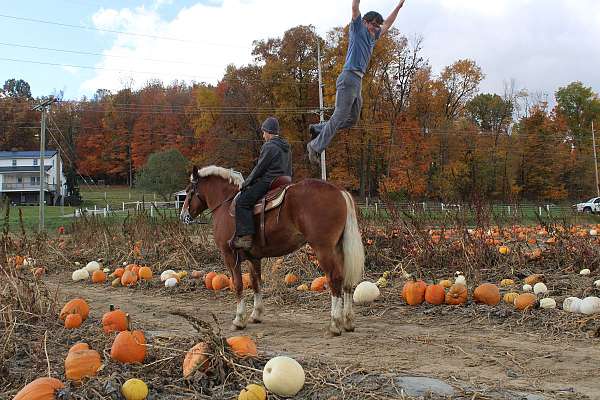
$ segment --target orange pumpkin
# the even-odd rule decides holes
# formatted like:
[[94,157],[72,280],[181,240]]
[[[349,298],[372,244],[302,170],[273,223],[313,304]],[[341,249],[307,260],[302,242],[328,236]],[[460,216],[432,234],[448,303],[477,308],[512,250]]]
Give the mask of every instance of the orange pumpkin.
[[242,278],[243,288],[246,289],[250,288],[252,284],[252,280],[251,275],[250,273],[244,273],[243,275],[242,273]]
[[218,275],[217,274],[217,273],[213,271],[210,272],[205,275],[205,276],[204,280],[206,288],[210,290],[213,290],[212,283],[213,278]]
[[132,271],[126,270],[121,278],[121,284],[124,286],[132,286],[136,284],[138,279],[136,274]]
[[82,320],[86,320],[89,314],[89,307],[85,300],[80,298],[76,298],[78,299],[73,299],[66,303],[63,307],[60,313],[59,318],[64,321],[69,314],[80,314],[82,319]]
[[119,332],[123,331],[128,330],[128,323],[129,323],[127,314],[123,311],[119,309],[115,310],[111,304],[111,310],[103,315],[102,319],[103,331],[107,334],[111,332]]
[[45,272],[45,268],[43,267],[37,267],[33,272],[34,277],[36,278],[40,278]]
[[521,311],[525,311],[534,308],[537,304],[537,298],[535,294],[531,293],[524,293],[519,295],[518,295],[514,301],[515,308]]
[[222,274],[218,274],[213,278],[212,283],[212,289],[216,291],[228,288],[229,286],[230,281],[228,277],[226,275]]
[[81,315],[76,313],[72,313],[74,314],[69,314],[65,319],[64,324],[65,328],[70,329],[74,329],[80,327],[83,321]]
[[15,266],[22,266],[24,262],[25,258],[26,257],[18,255],[14,257]]
[[427,286],[425,282],[421,280],[416,280],[413,276],[410,281],[406,282],[402,290],[402,296],[406,302],[410,305],[419,305],[424,301],[425,293]]
[[462,284],[454,284],[449,290],[445,298],[445,303],[451,305],[461,305],[467,303],[468,294],[468,290],[466,286]]
[[123,275],[125,271],[125,269],[120,267],[118,268],[116,268],[112,274],[111,275],[111,276],[121,278]]
[[202,273],[199,271],[196,270],[192,271],[190,275],[192,279],[200,279],[202,277]]
[[138,264],[131,263],[133,264],[129,264],[124,267],[125,271],[133,271],[133,268],[138,266],[136,265]]
[[284,279],[286,285],[292,285],[299,281],[299,277],[295,274],[291,273],[287,273]]
[[209,354],[209,347],[205,342],[200,342],[195,345],[187,352],[183,362],[183,377],[186,379],[191,375],[197,370],[204,372],[209,368],[210,364],[208,356]]
[[12,400],[56,400],[55,392],[60,389],[64,388],[64,384],[59,380],[55,378],[41,377],[31,382],[21,389]]
[[91,377],[96,375],[101,366],[101,359],[100,355],[97,351],[89,349],[89,346],[85,343],[78,343],[70,348],[64,363],[65,367],[65,375],[67,379],[79,381],[86,377]]
[[248,336],[234,336],[236,337],[231,337],[226,340],[229,345],[237,356],[242,358],[247,357],[257,357],[257,348],[255,342]]
[[139,279],[147,280],[151,280],[153,275],[153,273],[151,269],[149,267],[145,266],[139,269],[138,274]]
[[97,270],[93,272],[92,277],[92,283],[102,283],[106,281],[106,274],[101,270]]
[[493,306],[498,304],[501,300],[499,288],[495,285],[490,283],[485,283],[480,285],[474,290],[473,295],[473,299],[475,302]]
[[139,276],[139,272],[141,268],[139,265],[135,265],[131,268],[131,272],[132,272],[138,276]]
[[325,276],[315,278],[311,283],[310,288],[311,291],[319,292],[324,291],[329,287],[329,281],[327,277]]
[[146,354],[145,337],[142,331],[121,331],[116,337],[111,348],[111,358],[122,363],[128,364],[131,363],[142,363]]
[[433,285],[427,285],[425,292],[425,301],[430,304],[435,305],[439,305],[444,303],[445,299],[445,287],[439,284],[435,284]]

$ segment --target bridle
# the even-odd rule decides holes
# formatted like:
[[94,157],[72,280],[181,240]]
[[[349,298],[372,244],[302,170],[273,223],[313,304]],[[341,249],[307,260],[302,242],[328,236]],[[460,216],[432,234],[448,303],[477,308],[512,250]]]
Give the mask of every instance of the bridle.
[[199,201],[207,207],[204,208],[209,209],[209,210],[211,214],[213,213],[224,204],[233,200],[234,199],[238,192],[235,192],[230,196],[221,202],[216,206],[212,208],[209,208],[207,204],[200,196],[197,189],[199,181],[197,180],[191,182],[192,186],[191,190],[193,195],[197,197]]

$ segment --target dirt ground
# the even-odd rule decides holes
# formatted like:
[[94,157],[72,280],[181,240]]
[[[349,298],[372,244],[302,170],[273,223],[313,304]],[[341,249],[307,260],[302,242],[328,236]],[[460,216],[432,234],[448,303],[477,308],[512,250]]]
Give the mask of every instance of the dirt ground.
[[[289,288],[288,296],[265,288],[265,316],[263,324],[250,324],[243,332],[256,340],[260,353],[268,356],[286,354],[301,360],[313,359],[343,367],[363,369],[371,373],[392,373],[404,376],[423,376],[441,379],[458,390],[471,392],[470,398],[517,399],[536,394],[546,399],[600,399],[600,339],[590,330],[564,329],[563,320],[552,316],[565,313],[561,310],[536,310],[533,315],[523,315],[502,304],[492,308],[472,304],[465,307],[429,306],[408,307],[399,300],[399,286],[384,288],[379,300],[371,306],[355,306],[357,331],[332,338],[326,332],[330,310],[329,293],[301,293]],[[179,311],[209,322],[214,312],[226,334],[232,334],[231,321],[234,317],[235,301],[230,292],[214,293],[190,280],[174,290],[168,290],[156,282],[152,287],[131,289],[71,282],[69,272],[65,271],[47,276],[48,287],[58,291],[60,301],[81,296],[89,302],[92,317],[99,319],[112,303],[134,316],[135,327],[143,329],[151,336],[190,337],[196,332],[185,319],[170,312]],[[580,317],[572,317],[569,327],[585,326]],[[252,305],[251,291],[246,291],[248,312]]]

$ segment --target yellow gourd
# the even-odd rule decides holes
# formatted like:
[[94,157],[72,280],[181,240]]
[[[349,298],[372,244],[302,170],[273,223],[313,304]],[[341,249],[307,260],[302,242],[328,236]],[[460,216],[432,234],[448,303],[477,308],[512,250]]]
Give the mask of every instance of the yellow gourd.
[[509,292],[511,293],[507,293],[503,296],[503,300],[505,303],[513,305],[515,300],[519,295],[518,293],[514,292]]
[[264,387],[260,385],[254,384],[248,384],[245,389],[242,389],[238,397],[238,400],[266,400],[266,391]]
[[500,284],[501,287],[504,287],[513,286],[515,283],[513,279],[503,279]]
[[142,380],[133,378],[126,381],[122,386],[121,391],[126,400],[143,400],[147,397],[149,392],[146,384]]

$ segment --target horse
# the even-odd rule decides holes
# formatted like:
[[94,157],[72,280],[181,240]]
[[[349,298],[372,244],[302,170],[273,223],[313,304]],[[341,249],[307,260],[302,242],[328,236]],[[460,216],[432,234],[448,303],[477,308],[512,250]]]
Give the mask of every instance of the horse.
[[[283,201],[279,207],[264,213],[264,224],[258,224],[252,247],[244,256],[250,263],[251,285],[254,292],[254,302],[250,323],[262,323],[264,310],[261,291],[261,259],[269,257],[279,257],[292,253],[307,243],[314,249],[320,268],[328,278],[331,300],[331,320],[328,329],[333,336],[339,336],[343,330],[349,332],[354,331],[354,315],[352,310],[353,288],[363,276],[365,254],[357,220],[354,201],[350,193],[322,180],[307,179],[288,185]],[[228,210],[236,194],[240,191],[243,181],[241,174],[232,170],[212,165],[199,169],[194,165],[190,177],[190,182],[186,188],[186,196],[180,215],[181,222],[188,224],[205,210],[209,209],[213,216],[213,238],[232,277],[237,301],[236,314],[232,324],[235,329],[244,329],[247,324],[240,263],[236,257],[238,253],[230,247],[229,241],[235,233],[235,220]],[[258,239],[260,226],[264,226],[265,243]]]

